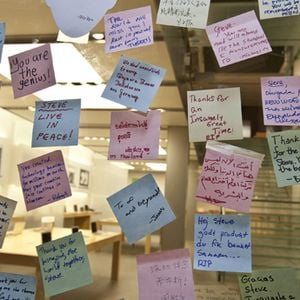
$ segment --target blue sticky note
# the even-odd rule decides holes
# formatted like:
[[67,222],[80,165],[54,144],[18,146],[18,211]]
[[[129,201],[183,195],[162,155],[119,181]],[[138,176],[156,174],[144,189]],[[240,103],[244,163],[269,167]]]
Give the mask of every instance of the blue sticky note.
[[281,187],[298,184],[300,183],[300,177],[299,173],[300,169],[300,130],[289,130],[285,131],[271,133],[267,136],[269,148],[276,177],[278,187]]
[[148,64],[132,58],[121,56],[119,61],[112,75],[103,92],[102,97],[118,103],[130,108],[146,113],[151,102],[161,83],[165,73],[165,69],[159,67],[154,65]]
[[214,271],[243,272],[247,273],[252,271],[251,249],[251,243],[250,220],[249,216],[225,215],[208,215],[202,214],[200,215],[195,215],[194,248],[194,269],[203,270]]
[[0,273],[0,299],[19,299],[34,300],[36,292],[36,281],[34,277],[25,275],[9,273]]
[[66,146],[78,144],[78,136],[80,116],[81,100],[79,99],[75,99],[73,100],[45,101],[36,102],[36,106],[35,115],[32,138],[32,147]]
[[3,46],[5,39],[5,32],[6,26],[4,22],[0,22],[0,64],[1,62],[2,54]]
[[172,221],[176,218],[169,205],[160,190],[152,175],[148,174],[111,196],[107,199],[130,245],[145,236],[159,229]]

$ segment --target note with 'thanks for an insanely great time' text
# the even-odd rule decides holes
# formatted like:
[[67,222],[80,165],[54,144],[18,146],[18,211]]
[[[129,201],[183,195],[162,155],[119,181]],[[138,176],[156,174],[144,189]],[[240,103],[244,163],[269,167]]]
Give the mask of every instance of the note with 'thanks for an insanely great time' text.
[[145,115],[132,112],[120,111],[118,112],[112,112],[111,117],[110,142],[109,147],[109,153],[108,158],[111,160],[127,160],[156,159],[159,154],[160,117],[160,111],[150,111]]
[[285,131],[270,133],[267,136],[269,147],[270,152],[275,173],[278,187],[281,187],[298,184],[300,183],[300,177],[299,173],[300,169],[300,130],[289,130]]
[[196,196],[197,200],[243,212],[249,212],[258,172],[264,157],[262,154],[238,147],[218,142],[207,142],[202,172],[199,179]]
[[52,203],[68,197],[72,195],[68,178],[61,150],[57,150],[22,163],[18,165],[19,175],[26,207],[27,211]]
[[141,255],[137,256],[138,281],[139,285],[139,300],[168,299],[182,299],[195,300],[194,284],[193,279],[191,262],[188,249],[177,249],[146,255]]
[[187,94],[188,118],[189,138],[190,142],[195,142],[211,140],[226,140],[243,139],[243,130],[241,106],[240,88],[225,88],[223,89],[200,90],[194,91],[188,91]]
[[116,193],[107,198],[110,205],[130,245],[131,244],[171,222],[176,218],[169,205],[160,190],[152,175],[148,174]]
[[43,244],[36,247],[38,255],[42,278],[44,286],[45,294],[48,297],[52,296],[77,288],[93,283],[93,281],[88,258],[87,251],[82,233],[78,232],[71,235],[52,241]]
[[199,214],[195,216],[194,245],[194,269],[210,271],[243,272],[247,273],[252,271],[251,249],[251,240],[250,219],[248,215],[243,216],[235,215],[211,215]]
[[254,57],[273,51],[256,16],[254,11],[250,11],[216,23],[206,27],[206,31],[220,68],[229,65]]
[[34,123],[32,137],[32,147],[66,146],[78,144],[78,136],[80,115],[81,101],[80,99],[75,99],[73,100],[45,101],[40,101],[36,102]]
[[53,66],[50,44],[46,44],[44,45],[9,57],[10,70],[13,90],[14,94],[14,98],[17,98],[28,95],[56,84],[56,81]]
[[105,30],[105,50],[107,53],[130,49],[148,45],[153,44],[153,31],[151,7],[149,6],[119,12],[112,14],[106,14],[104,18]]
[[158,89],[161,83],[166,70],[157,66],[145,63],[133,58],[121,56],[119,61],[112,75],[103,92],[102,97],[126,106],[126,107],[135,109],[142,112],[146,113],[150,104]]
[[273,300],[293,300],[299,299],[300,293],[300,289],[296,271],[295,269],[287,268],[275,268],[271,269],[263,269],[255,270],[250,274],[239,274],[239,282],[242,300],[268,299]]

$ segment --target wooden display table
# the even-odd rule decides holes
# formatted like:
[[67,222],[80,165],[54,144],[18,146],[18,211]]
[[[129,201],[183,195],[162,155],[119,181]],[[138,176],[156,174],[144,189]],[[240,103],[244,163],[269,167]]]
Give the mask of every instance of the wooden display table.
[[[0,262],[4,264],[8,264],[32,267],[36,268],[37,292],[36,300],[45,299],[38,258],[36,250],[36,246],[41,245],[41,231],[36,228],[22,230],[22,234],[14,236],[7,236],[4,241],[4,245],[0,251]],[[119,273],[119,267],[121,251],[122,234],[114,232],[105,232],[94,234],[87,230],[79,230],[82,232],[88,252],[97,250],[108,245],[113,245],[112,257],[111,280],[117,280]],[[52,233],[52,240],[57,239],[72,234],[70,228],[53,228]]]
[[[97,221],[97,225],[99,230],[102,230],[104,224],[105,225],[116,226],[120,226],[116,218],[112,217],[113,218],[109,218],[101,219]],[[145,240],[144,253],[147,254],[151,253],[151,234],[147,234],[149,235],[146,235]],[[122,233],[123,235],[123,232]]]
[[88,211],[85,211],[81,212],[68,212],[64,213],[64,221],[68,221],[69,220],[73,221],[73,225],[69,227],[75,226],[77,226],[81,229],[90,229],[91,219],[91,217],[97,214],[102,214],[99,212]]

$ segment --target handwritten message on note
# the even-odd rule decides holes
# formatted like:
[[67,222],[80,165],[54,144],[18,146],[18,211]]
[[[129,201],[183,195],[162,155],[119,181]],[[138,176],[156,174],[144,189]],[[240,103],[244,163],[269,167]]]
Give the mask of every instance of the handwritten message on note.
[[300,130],[290,130],[288,131],[284,131],[273,133],[268,134],[268,143],[274,169],[276,177],[278,187],[282,187],[297,184],[300,182],[300,177],[299,173],[300,169]]
[[36,102],[36,107],[32,138],[32,147],[60,146],[77,145],[78,141],[79,121],[80,117],[81,99],[76,99],[74,100],[46,101],[42,101]]
[[203,169],[199,179],[196,198],[201,201],[243,212],[249,212],[258,172],[262,162],[264,155],[251,151],[230,145],[216,142],[208,142],[206,148],[206,153],[204,158]]
[[26,207],[28,211],[54,202],[71,196],[71,190],[63,159],[62,152],[59,150],[41,156],[31,160],[22,163],[18,165],[19,175]]
[[194,248],[194,269],[213,271],[242,272],[251,272],[252,268],[251,257],[251,242],[250,221],[249,216],[225,215],[195,215]]
[[116,159],[119,160],[124,160],[155,159],[158,157],[159,145],[160,123],[160,111],[149,111],[146,116],[131,112],[123,112],[112,112],[111,117],[110,142],[109,147],[109,159],[112,160]]
[[139,8],[130,10],[128,10],[112,14],[108,14],[104,16],[105,32],[105,52],[109,53],[123,50],[135,48],[148,45],[153,44],[153,31],[152,20],[151,7],[149,6]]
[[260,19],[265,19],[281,17],[291,16],[300,14],[300,4],[299,0],[258,0],[259,6]]
[[97,24],[103,17],[107,11],[113,7],[116,4],[117,0],[91,0],[83,2],[82,0],[46,0],[46,4],[50,7],[53,17],[57,25],[63,33],[71,37],[80,37],[86,34],[94,28]]
[[[224,140],[243,139],[243,134],[242,130],[243,126],[242,121],[241,105],[240,88],[226,88],[222,89],[200,90],[187,92],[188,115],[189,137],[190,142],[213,140]],[[235,118],[231,118],[234,114]]]
[[263,107],[264,115],[264,125],[280,125],[291,126],[300,125],[300,77],[292,76],[287,76],[283,77],[261,77],[261,90]]
[[161,83],[165,73],[165,69],[149,64],[137,60],[129,57],[121,56],[119,61],[112,75],[103,92],[102,97],[126,106],[140,111],[146,113],[151,102]]
[[150,254],[148,255],[141,255],[137,256],[138,283],[139,285],[139,300],[151,300],[156,299],[167,300],[172,299],[185,300],[196,300],[195,296],[191,262],[188,249],[179,249],[177,250],[173,250]]
[[34,300],[36,292],[36,279],[32,276],[28,276],[19,274],[7,273],[0,273],[0,299],[9,300]]
[[13,200],[0,196],[0,248],[2,247],[5,236],[9,226],[10,221],[16,207],[17,202]]
[[152,175],[148,174],[118,192],[107,198],[108,201],[130,245],[150,233],[154,232],[174,220],[175,220],[175,216],[166,200],[160,190]]
[[246,13],[233,17],[211,25],[207,26],[206,29],[207,34],[217,59],[219,66],[222,67],[241,61],[267,53],[272,51],[271,47],[256,16],[254,10]]
[[197,300],[240,300],[240,295],[238,286],[219,284],[217,285],[197,285],[195,286],[195,290],[197,298]]
[[78,232],[71,235],[37,246],[37,250],[43,282],[44,283],[45,295],[49,297],[58,294],[80,287],[87,285],[93,282],[85,244],[82,233]]
[[210,4],[210,0],[201,0],[197,1],[189,0],[179,0],[175,1],[171,0],[161,0],[160,3],[157,16],[157,24],[170,25],[181,27],[194,28],[199,28],[203,29],[206,27],[207,23],[209,8]]
[[18,54],[13,56],[9,57],[10,70],[14,95],[15,99],[16,98],[31,94],[35,92],[46,88],[56,84],[56,81],[53,66],[50,46],[51,45],[47,44]]
[[5,35],[6,25],[4,22],[0,22],[0,62],[1,64],[2,52],[5,39]]
[[282,268],[275,269],[261,270],[256,270],[249,274],[243,274],[239,275],[239,282],[241,294],[241,299],[244,300],[265,299],[284,300],[299,299],[300,292],[299,283],[297,279],[296,269]]

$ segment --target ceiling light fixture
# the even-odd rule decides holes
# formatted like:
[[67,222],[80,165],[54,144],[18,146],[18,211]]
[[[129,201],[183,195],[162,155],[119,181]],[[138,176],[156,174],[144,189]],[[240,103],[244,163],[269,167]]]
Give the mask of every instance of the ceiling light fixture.
[[146,163],[146,166],[150,168],[151,170],[156,171],[165,172],[167,169],[167,164],[165,163]]
[[28,106],[28,110],[34,112],[35,111],[35,107],[31,106]]
[[105,37],[104,33],[93,33],[92,35],[93,39],[98,40],[103,40]]
[[92,139],[91,138],[87,136],[86,135],[83,139],[88,141],[88,140]]

